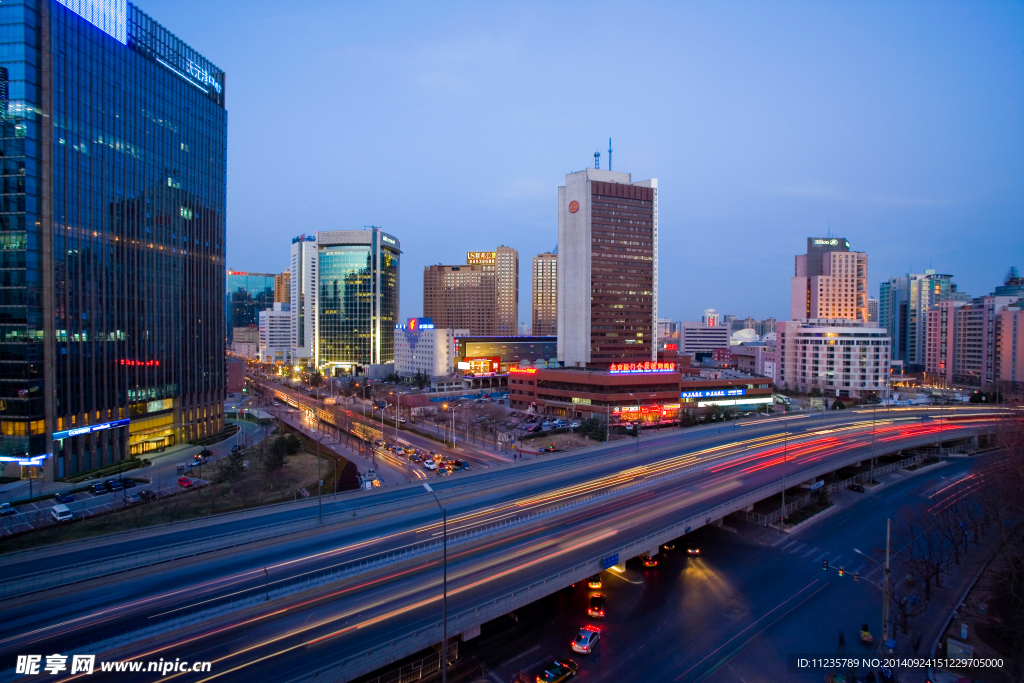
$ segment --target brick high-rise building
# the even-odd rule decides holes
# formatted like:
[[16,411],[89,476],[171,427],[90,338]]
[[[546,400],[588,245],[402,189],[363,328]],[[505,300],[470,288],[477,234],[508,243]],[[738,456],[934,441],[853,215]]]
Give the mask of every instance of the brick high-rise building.
[[513,248],[501,246],[492,252],[467,252],[467,265],[433,265],[424,267],[424,317],[433,319],[436,328],[465,329],[475,336],[515,336],[518,331],[518,252]]
[[274,303],[291,303],[290,271],[286,270],[283,272],[274,276]]
[[532,333],[539,336],[557,334],[557,253],[543,253],[533,257],[533,300]]
[[559,188],[559,230],[557,283],[558,359],[567,366],[600,368],[624,361],[657,361],[657,300],[658,186],[656,178],[633,183],[629,173],[587,169],[567,176],[565,186]]
[[824,319],[844,319],[868,322],[868,257],[866,253],[850,251],[848,241],[843,238],[807,238],[807,254],[795,256],[795,270],[791,282],[791,320]]

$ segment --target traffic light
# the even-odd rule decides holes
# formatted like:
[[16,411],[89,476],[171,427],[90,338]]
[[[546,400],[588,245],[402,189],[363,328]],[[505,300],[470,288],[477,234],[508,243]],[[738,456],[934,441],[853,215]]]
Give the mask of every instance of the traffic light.
[[855,572],[854,577],[854,581],[857,582],[859,581],[859,572]]
[[838,575],[841,577],[845,576],[844,575],[844,570],[841,566],[838,570]]
[[829,564],[828,560],[823,560],[823,570],[826,571],[829,569]]

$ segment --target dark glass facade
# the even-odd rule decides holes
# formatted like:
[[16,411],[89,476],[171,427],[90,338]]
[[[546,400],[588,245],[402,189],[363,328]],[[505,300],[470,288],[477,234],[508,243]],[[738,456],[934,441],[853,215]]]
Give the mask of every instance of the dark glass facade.
[[237,327],[258,326],[260,311],[272,309],[275,298],[275,275],[271,274],[243,272],[228,270],[227,275],[227,292],[226,313],[227,339],[229,343],[233,340],[233,328]]
[[130,3],[81,0],[73,11],[56,0],[24,0],[0,5],[0,64],[7,79],[0,123],[0,156],[4,185],[0,203],[0,244],[3,255],[0,289],[0,455],[24,462],[5,461],[4,475],[25,475],[14,467],[32,461],[32,476],[61,477],[105,465],[136,452],[219,431],[224,390],[224,270],[226,142],[224,73]]
[[394,330],[399,308],[399,285],[400,245],[397,239],[375,229],[367,231],[338,231],[318,233],[317,288],[317,367],[346,368],[394,362]]

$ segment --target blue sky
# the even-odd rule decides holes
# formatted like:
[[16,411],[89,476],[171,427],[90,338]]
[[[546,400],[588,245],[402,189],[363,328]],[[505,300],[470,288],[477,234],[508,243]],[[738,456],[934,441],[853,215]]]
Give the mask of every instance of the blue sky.
[[961,290],[977,296],[991,291],[1011,264],[1024,269],[1024,4],[1017,2],[392,3],[136,0],[140,7],[226,71],[229,116],[227,266],[269,273],[285,269],[291,236],[321,230],[380,225],[403,240],[401,316],[421,314],[423,265],[464,262],[464,253],[509,244],[521,257],[520,319],[530,319],[530,257],[557,244],[557,190],[566,173],[590,166],[598,149],[605,169],[609,136],[614,139],[614,170],[630,171],[635,179],[660,179],[660,314],[674,319],[697,319],[705,307],[742,316],[787,318],[793,255],[802,251],[807,236],[840,235],[869,255],[872,296],[882,279],[930,267],[954,274]]

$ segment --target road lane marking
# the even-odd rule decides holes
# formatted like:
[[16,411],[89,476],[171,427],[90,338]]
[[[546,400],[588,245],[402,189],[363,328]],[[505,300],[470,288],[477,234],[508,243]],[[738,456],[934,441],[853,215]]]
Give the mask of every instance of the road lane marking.
[[789,551],[787,551],[791,554],[796,554],[801,550],[806,547],[806,543],[801,543],[801,544]]
[[788,548],[794,545],[798,541],[792,540],[781,548],[782,551],[787,551]]
[[822,560],[830,554],[830,551],[826,551],[814,559],[815,562]]
[[812,547],[810,550],[805,553],[802,557],[805,559],[809,557],[818,550],[818,547]]
[[839,555],[830,560],[830,564],[838,564],[838,562],[842,559],[842,555]]

